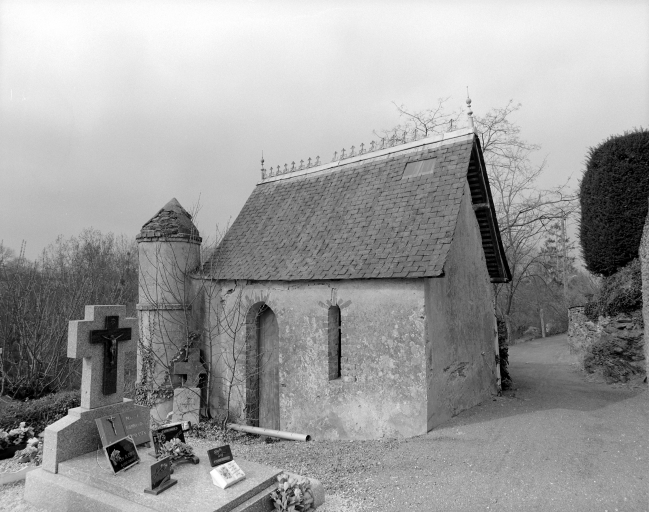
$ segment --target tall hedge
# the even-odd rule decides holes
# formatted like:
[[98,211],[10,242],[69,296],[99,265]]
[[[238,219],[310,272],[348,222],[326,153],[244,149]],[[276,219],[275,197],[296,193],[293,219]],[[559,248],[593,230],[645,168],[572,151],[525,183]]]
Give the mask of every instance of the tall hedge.
[[590,148],[588,156],[586,170],[580,185],[581,222],[580,229],[580,241],[586,266],[591,272],[605,276],[609,276],[638,256],[638,251],[644,223],[648,210],[649,188],[649,130],[637,129],[623,135],[613,136],[594,148]]

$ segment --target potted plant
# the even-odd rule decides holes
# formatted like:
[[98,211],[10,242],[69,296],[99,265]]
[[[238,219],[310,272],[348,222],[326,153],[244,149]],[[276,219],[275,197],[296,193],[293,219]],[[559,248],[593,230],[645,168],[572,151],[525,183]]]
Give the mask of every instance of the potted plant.
[[297,478],[283,473],[277,477],[278,485],[276,489],[270,494],[275,510],[279,512],[306,512],[313,509],[314,499],[310,479],[302,477]]

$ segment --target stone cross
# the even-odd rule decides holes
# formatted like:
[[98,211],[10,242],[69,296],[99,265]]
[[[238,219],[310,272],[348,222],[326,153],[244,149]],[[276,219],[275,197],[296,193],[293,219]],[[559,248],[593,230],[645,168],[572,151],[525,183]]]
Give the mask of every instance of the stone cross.
[[69,321],[68,344],[68,357],[79,359],[83,359],[81,391],[81,408],[92,409],[122,402],[124,395],[124,367],[126,352],[132,352],[138,339],[137,318],[126,318],[126,306],[108,305],[106,306],[85,306],[85,320]]
[[173,375],[185,375],[186,379],[185,386],[194,388],[198,386],[200,375],[207,373],[205,369],[204,364],[200,362],[200,349],[189,349],[188,362],[174,362]]

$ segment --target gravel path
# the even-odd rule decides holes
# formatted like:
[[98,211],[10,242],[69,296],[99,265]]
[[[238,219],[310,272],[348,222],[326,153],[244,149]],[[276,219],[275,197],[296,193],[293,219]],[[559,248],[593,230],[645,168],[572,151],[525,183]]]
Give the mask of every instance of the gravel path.
[[[593,381],[577,370],[564,336],[556,336],[510,347],[510,368],[515,385],[514,389],[458,416],[426,435],[406,440],[336,442],[318,441],[306,443],[282,442],[265,443],[241,437],[231,443],[235,457],[261,462],[322,480],[328,500],[321,512],[410,511],[476,511],[480,510],[517,511],[649,511],[649,441],[646,434],[649,426],[649,404],[647,386],[611,386]],[[20,486],[4,486],[12,489],[0,489],[0,510],[36,511],[32,508],[3,508],[6,502],[15,507],[26,506],[20,499]],[[191,439],[198,453],[215,443],[199,439]]]

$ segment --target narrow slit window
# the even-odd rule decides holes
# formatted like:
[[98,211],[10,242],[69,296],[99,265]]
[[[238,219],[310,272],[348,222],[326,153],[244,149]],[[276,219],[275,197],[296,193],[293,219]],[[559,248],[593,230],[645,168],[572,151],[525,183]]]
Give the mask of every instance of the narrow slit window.
[[339,306],[331,306],[328,311],[328,358],[329,380],[334,380],[341,377],[341,314]]

